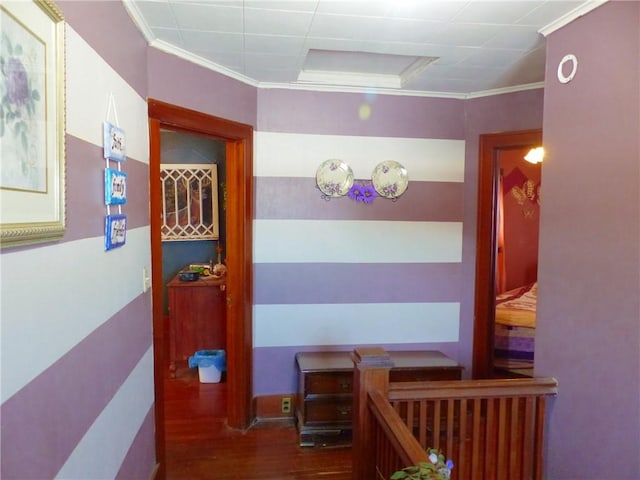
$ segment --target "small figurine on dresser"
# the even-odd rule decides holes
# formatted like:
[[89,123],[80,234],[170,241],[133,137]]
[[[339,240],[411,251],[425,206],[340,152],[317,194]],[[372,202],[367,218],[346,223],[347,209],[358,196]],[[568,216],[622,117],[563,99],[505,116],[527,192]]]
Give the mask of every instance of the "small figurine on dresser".
[[227,268],[222,262],[221,257],[222,249],[219,244],[216,250],[217,252],[217,263],[211,267],[211,273],[215,276],[220,277],[226,274]]

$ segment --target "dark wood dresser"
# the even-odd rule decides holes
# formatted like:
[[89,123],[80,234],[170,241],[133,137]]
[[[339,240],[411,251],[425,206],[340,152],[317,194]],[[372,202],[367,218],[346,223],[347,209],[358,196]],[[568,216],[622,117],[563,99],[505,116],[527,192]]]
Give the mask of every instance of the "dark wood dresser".
[[[296,416],[300,446],[323,446],[350,445],[351,441],[352,389],[354,364],[350,352],[301,352],[296,354],[299,382],[299,398],[297,403]],[[461,378],[463,367],[453,360],[438,351],[400,351],[388,352],[394,364],[390,372],[390,382],[440,380],[457,380]]]
[[169,365],[170,371],[173,377],[176,371],[176,366],[185,367],[189,356],[193,355],[197,350],[214,349],[225,349],[226,341],[226,277],[219,278],[214,276],[202,277],[195,281],[182,281],[176,276],[167,284],[169,311]]

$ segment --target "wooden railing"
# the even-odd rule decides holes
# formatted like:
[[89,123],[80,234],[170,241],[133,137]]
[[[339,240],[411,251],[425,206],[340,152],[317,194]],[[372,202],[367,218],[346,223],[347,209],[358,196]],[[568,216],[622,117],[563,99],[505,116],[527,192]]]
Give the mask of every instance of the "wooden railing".
[[373,355],[361,354],[356,348],[354,355],[353,480],[388,480],[394,471],[427,460],[426,448],[438,448],[455,463],[451,480],[540,480],[542,476],[542,452],[546,396],[557,394],[557,381],[552,378],[415,382],[389,383],[388,376],[392,362],[384,360],[384,351]]

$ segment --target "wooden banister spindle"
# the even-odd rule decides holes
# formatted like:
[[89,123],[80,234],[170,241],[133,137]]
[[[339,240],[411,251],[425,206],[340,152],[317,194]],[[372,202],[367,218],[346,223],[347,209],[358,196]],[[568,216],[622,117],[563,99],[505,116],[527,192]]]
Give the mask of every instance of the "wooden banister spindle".
[[353,480],[370,480],[375,478],[375,463],[371,461],[370,456],[374,446],[375,439],[372,415],[367,406],[368,393],[374,389],[379,391],[386,396],[389,389],[389,372],[394,363],[384,349],[376,347],[369,348],[365,347],[359,347],[354,350],[353,355],[354,367],[353,388],[352,443],[353,467]]

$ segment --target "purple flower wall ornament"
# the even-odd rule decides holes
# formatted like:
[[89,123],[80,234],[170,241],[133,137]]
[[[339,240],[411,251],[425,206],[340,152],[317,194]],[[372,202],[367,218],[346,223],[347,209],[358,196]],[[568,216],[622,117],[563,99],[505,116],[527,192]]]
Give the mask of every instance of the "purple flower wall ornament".
[[363,193],[362,200],[365,203],[372,203],[377,194],[373,186],[369,185],[365,185],[363,189]]
[[375,190],[372,186],[363,184],[355,183],[351,188],[347,194],[351,199],[360,202],[365,203],[369,203],[373,202],[374,198],[377,196]]

